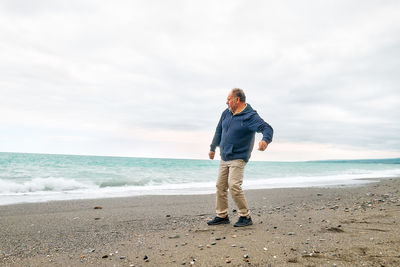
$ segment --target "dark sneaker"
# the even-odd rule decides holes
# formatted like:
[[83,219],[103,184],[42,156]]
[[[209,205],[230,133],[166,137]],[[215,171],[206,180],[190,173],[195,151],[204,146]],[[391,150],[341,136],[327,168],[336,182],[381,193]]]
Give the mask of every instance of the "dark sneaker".
[[253,224],[251,217],[247,218],[248,217],[241,216],[238,221],[234,224],[234,227],[241,227],[248,226]]
[[214,225],[225,224],[229,224],[230,222],[228,216],[224,218],[219,217],[215,217],[214,219],[207,222],[208,225]]

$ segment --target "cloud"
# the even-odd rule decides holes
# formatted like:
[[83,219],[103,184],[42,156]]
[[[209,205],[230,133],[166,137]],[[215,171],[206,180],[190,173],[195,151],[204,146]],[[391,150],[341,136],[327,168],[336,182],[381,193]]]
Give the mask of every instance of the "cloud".
[[[226,95],[231,87],[244,87],[249,103],[275,128],[276,142],[313,144],[317,147],[343,146],[351,152],[356,148],[365,149],[366,155],[375,151],[400,152],[398,107],[400,103],[399,77],[400,21],[396,12],[400,5],[396,0],[378,4],[374,1],[308,2],[286,1],[276,2],[254,1],[191,2],[183,1],[110,2],[104,1],[45,1],[22,4],[18,1],[3,1],[0,5],[0,108],[1,138],[9,141],[0,145],[0,150],[7,151],[113,154],[159,156],[198,157],[202,152],[199,143],[207,149],[218,119],[225,106]],[[185,144],[192,141],[192,150],[169,139],[156,145],[157,149],[152,149],[152,143],[133,133],[146,133],[152,137],[155,131],[160,136],[177,136]]]

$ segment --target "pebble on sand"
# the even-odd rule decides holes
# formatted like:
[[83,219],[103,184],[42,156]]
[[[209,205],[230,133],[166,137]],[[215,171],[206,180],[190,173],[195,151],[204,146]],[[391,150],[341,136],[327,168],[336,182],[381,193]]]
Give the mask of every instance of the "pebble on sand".
[[91,248],[90,248],[83,250],[83,254],[92,253],[90,252],[95,252],[95,249]]

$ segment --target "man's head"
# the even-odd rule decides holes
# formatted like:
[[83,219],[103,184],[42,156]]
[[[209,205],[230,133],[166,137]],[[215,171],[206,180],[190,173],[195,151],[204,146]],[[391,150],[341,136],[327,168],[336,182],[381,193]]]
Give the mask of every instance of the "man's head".
[[233,113],[234,113],[239,109],[241,109],[244,105],[245,107],[246,99],[245,95],[242,89],[238,88],[235,88],[229,93],[226,104],[228,105],[229,110]]

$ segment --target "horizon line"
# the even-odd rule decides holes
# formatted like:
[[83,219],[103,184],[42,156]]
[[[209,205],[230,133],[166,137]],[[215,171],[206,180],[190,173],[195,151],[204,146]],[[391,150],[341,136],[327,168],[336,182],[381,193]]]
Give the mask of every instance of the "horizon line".
[[[29,154],[53,155],[64,156],[71,156],[102,157],[125,158],[134,158],[157,159],[165,159],[188,160],[202,160],[209,161],[210,159],[189,158],[171,157],[163,157],[129,156],[107,155],[84,154],[76,154],[54,153],[32,152],[26,152],[4,151],[0,151],[0,153]],[[283,162],[287,163],[294,162],[316,162],[339,161],[362,161],[385,160],[393,160],[400,159],[400,157],[396,157],[392,158],[366,158],[350,159],[346,158],[340,159],[330,159],[308,160],[290,160],[286,161],[280,160],[251,160],[251,162]],[[221,159],[217,159],[213,161],[218,161]]]

